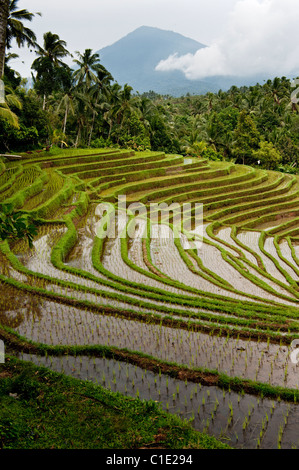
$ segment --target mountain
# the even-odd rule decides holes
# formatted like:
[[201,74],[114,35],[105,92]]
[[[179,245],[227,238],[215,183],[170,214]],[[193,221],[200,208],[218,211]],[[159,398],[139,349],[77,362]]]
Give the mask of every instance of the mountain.
[[126,83],[133,87],[134,91],[142,93],[151,90],[161,94],[172,94],[176,96],[188,93],[196,93],[209,91],[209,84],[203,81],[191,82],[185,78],[184,74],[180,71],[170,72],[159,72],[155,70],[156,65],[162,60],[175,53],[181,55],[189,53],[195,53],[197,50],[206,46],[192,39],[185,37],[180,34],[171,31],[167,31],[152,27],[142,26],[113,44],[97,51],[100,55],[101,62],[109,71],[117,82],[122,85]]
[[167,58],[172,54],[183,55],[189,53],[193,54],[199,49],[207,46],[177,33],[147,26],[142,26],[113,44],[98,51],[101,62],[108,70],[120,85],[128,84],[133,87],[134,91],[141,93],[152,90],[160,94],[169,94],[175,96],[181,96],[187,93],[194,94],[203,94],[209,92],[217,92],[221,89],[226,90],[232,86],[255,85],[261,77],[252,77],[247,80],[234,77],[210,77],[204,80],[188,80],[181,71],[164,72],[154,70],[160,61]]

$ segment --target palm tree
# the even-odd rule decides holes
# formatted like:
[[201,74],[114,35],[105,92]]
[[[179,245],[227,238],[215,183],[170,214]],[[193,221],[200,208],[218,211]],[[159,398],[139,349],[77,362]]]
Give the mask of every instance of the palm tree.
[[36,14],[41,15],[40,13],[30,13],[27,9],[18,10],[18,0],[0,0],[0,78],[3,77],[4,71],[5,49],[11,49],[13,39],[15,39],[19,48],[26,44],[29,46],[35,47],[36,43],[36,36],[32,30],[24,26],[23,21],[32,21]]
[[9,12],[9,0],[0,0],[0,80],[2,79],[4,72],[5,54],[6,44],[7,24]]
[[[132,92],[133,88],[127,84],[124,85],[123,90],[117,83],[118,87],[112,87],[113,96],[112,94],[113,105],[110,110],[111,118],[116,121],[117,127],[116,131],[117,139],[117,143],[119,143],[120,132],[124,127],[125,122],[126,118],[130,118],[133,112],[137,112],[137,114],[141,115],[141,112],[138,106],[140,102],[140,98],[137,96],[132,97]],[[111,127],[112,129],[113,120],[111,123]],[[110,131],[109,136],[110,138]]]
[[255,111],[259,106],[261,99],[261,95],[260,91],[256,88],[252,88],[252,90],[244,95],[243,100],[243,104],[242,108],[247,110],[251,113]]
[[18,10],[18,0],[9,0],[9,14],[7,23],[6,38],[6,43],[7,49],[10,49],[11,47],[12,40],[15,39],[17,43],[18,47],[22,47],[26,44],[27,45],[35,48],[36,44],[36,36],[34,32],[30,29],[24,26],[23,21],[27,21],[31,22],[36,15],[42,16],[40,12],[32,13],[25,9]]
[[105,112],[104,117],[109,126],[108,139],[110,139],[112,132],[114,121],[115,113],[119,106],[120,96],[121,86],[116,82],[111,86],[109,103]]
[[[95,120],[99,109],[104,109],[107,105],[107,100],[104,99],[110,96],[110,83],[113,79],[112,76],[100,62],[99,54],[92,52],[92,49],[86,49],[82,55],[79,51],[76,51],[78,58],[73,60],[78,67],[73,74],[73,78],[77,84],[77,91],[86,97],[80,100],[79,104],[78,133],[76,141],[76,145],[80,138],[83,127],[86,127],[86,122],[89,113],[91,122],[88,139],[88,146],[90,146],[92,137],[94,130]],[[85,115],[81,113],[84,108],[85,110]]]
[[53,64],[58,65],[64,66],[65,64],[61,59],[70,54],[66,49],[67,43],[63,40],[60,39],[58,35],[50,32],[44,33],[44,47],[37,45],[37,49],[36,53],[39,57],[33,62],[37,63],[41,63],[44,58],[49,58]]
[[141,117],[140,119],[146,129],[151,133],[151,121],[153,117],[157,112],[157,110],[154,104],[153,105],[153,101],[145,96],[142,96],[139,104],[139,108],[141,113]]
[[4,102],[0,102],[0,118],[2,118],[8,121],[10,125],[14,127],[19,128],[19,124],[17,115],[11,110],[11,106],[13,106],[18,109],[22,109],[22,104],[19,98],[9,86],[5,86],[5,100]]
[[88,90],[94,83],[99,83],[99,79],[97,74],[100,69],[100,63],[99,54],[95,53],[95,54],[92,53],[92,49],[86,49],[82,55],[79,51],[75,51],[79,59],[74,59],[74,62],[80,67],[74,73],[74,78],[78,85],[79,86],[85,86]]
[[[81,140],[82,130],[86,130],[88,126],[88,117],[93,109],[92,104],[91,94],[87,92],[82,94],[77,88],[76,93],[76,111],[75,111],[77,122],[77,126],[78,130],[76,139],[75,144],[75,148],[77,148]],[[82,137],[85,142],[87,139],[86,135]]]
[[66,48],[66,42],[60,39],[58,35],[50,32],[44,33],[44,43],[43,47],[37,45],[37,49],[36,53],[38,56],[30,67],[37,72],[36,83],[43,95],[43,110],[45,109],[46,101],[46,97],[54,90],[60,86],[61,76],[59,73],[59,68],[65,69],[67,66],[61,59],[69,55],[71,55]]
[[133,88],[127,84],[126,83],[120,93],[120,105],[117,113],[118,119],[119,124],[120,123],[121,127],[123,127],[125,118],[130,116],[132,112],[136,109],[136,106],[140,98],[136,97],[132,97],[131,92],[132,94]]
[[104,66],[100,65],[97,69],[97,75],[98,81],[92,86],[90,90],[92,98],[94,102],[93,114],[90,132],[89,136],[88,147],[90,147],[93,132],[95,123],[95,119],[97,114],[97,108],[101,108],[103,110],[107,103],[107,97],[109,100],[110,92],[110,83],[113,79],[112,75],[108,72]]
[[203,103],[205,108],[205,112],[211,113],[214,108],[216,100],[216,96],[214,93],[208,92],[204,97]]
[[[59,103],[57,111],[59,112],[61,108],[64,109],[64,117],[62,130],[64,137],[66,134],[66,127],[69,114],[75,115],[75,97],[74,90],[72,87],[71,89],[67,91],[61,99],[60,103]],[[63,141],[60,146],[63,147]]]
[[[5,87],[1,79],[4,75],[5,61],[5,50],[11,48],[12,39],[15,39],[19,48],[26,44],[34,47],[36,43],[36,36],[32,30],[24,26],[23,21],[30,21],[34,18],[35,14],[31,13],[26,9],[18,10],[18,0],[0,0],[0,86],[2,90],[2,96],[0,96],[0,116],[8,121],[13,127],[19,127],[18,118],[15,113],[9,108],[12,105],[19,109],[22,107],[21,102],[13,92],[13,90]],[[7,93],[5,98],[5,92]]]
[[100,63],[99,54],[92,52],[92,49],[86,49],[82,54],[78,51],[76,51],[78,58],[73,60],[78,67],[73,73],[73,79],[76,84],[77,100],[77,115],[78,131],[75,146],[76,148],[81,138],[81,133],[83,129],[87,130],[88,124],[88,118],[91,117],[91,125],[89,133],[89,137],[85,136],[85,140],[88,141],[88,145],[90,145],[97,111],[98,103],[102,89],[105,85],[106,76],[108,81],[113,78],[108,72]]
[[274,81],[268,80],[264,86],[264,90],[266,94],[267,95],[272,98],[273,102],[276,106],[281,104],[281,102],[287,100],[285,99],[289,97],[289,81],[284,77],[280,78],[276,77],[272,80]]

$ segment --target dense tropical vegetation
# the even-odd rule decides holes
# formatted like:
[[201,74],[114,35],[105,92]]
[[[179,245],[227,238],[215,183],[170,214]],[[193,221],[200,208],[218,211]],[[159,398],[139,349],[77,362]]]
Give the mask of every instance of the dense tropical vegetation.
[[[35,33],[25,26],[36,14],[18,8],[18,0],[0,0],[0,64],[4,64],[5,99],[0,107],[0,157],[0,448],[179,448],[226,447],[222,442],[238,448],[298,448],[299,390],[297,367],[299,280],[299,181],[297,173],[299,111],[290,80],[283,76],[255,86],[177,98],[154,93],[136,94],[129,83],[121,87],[101,62],[101,56],[89,48],[71,56],[66,41],[50,31],[44,34],[42,46],[36,43]],[[10,48],[13,41],[34,49],[37,55],[32,64],[32,88],[12,69]],[[116,202],[124,194],[129,205],[126,215]],[[172,204],[183,206],[183,222]],[[170,413],[189,419],[189,424],[170,417]],[[156,237],[158,220],[164,230]],[[141,202],[149,217],[139,211]],[[198,200],[204,212],[197,213]]]
[[[37,45],[35,34],[23,24],[33,19],[34,14],[17,8],[18,0],[11,0],[9,4],[9,11],[6,32],[6,53],[4,75],[7,102],[1,106],[0,133],[0,152],[24,151],[51,145],[66,147],[103,147],[116,146],[121,148],[146,149],[206,157],[216,160],[228,159],[240,163],[260,166],[269,169],[283,169],[294,173],[298,165],[299,151],[298,129],[299,125],[298,106],[292,99],[292,80],[285,77],[279,78],[249,87],[233,87],[225,92],[220,90],[217,94],[189,95],[178,98],[158,95],[151,91],[142,95],[136,94],[128,83],[122,88],[101,63],[101,57],[90,49],[75,54],[72,68],[64,62],[69,55],[66,42],[55,33],[45,32],[43,45]],[[32,88],[10,66],[11,55],[9,51],[14,38],[20,48],[25,45],[34,48],[37,56],[32,65]],[[2,1],[0,6],[5,7],[6,2]]]

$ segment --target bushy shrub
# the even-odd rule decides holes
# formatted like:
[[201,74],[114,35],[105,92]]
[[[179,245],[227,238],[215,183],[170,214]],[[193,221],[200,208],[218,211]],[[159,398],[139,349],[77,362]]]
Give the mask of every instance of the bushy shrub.
[[29,245],[32,246],[33,240],[37,233],[37,228],[38,222],[32,217],[20,211],[14,211],[14,208],[12,204],[0,204],[0,239],[1,241],[13,239],[14,240],[20,239],[27,238]]
[[19,129],[12,127],[7,121],[0,119],[0,152],[6,152],[12,149],[15,151],[25,151],[30,150],[38,146],[39,136],[37,129],[34,127],[25,127],[22,123]]
[[264,168],[269,169],[276,169],[282,159],[282,157],[280,153],[274,146],[271,142],[263,141],[260,143],[260,147],[258,150],[254,151],[252,155],[256,162],[259,162]]
[[133,149],[138,151],[151,150],[151,147],[150,140],[148,137],[132,136],[134,137],[128,136],[128,140],[125,142],[125,146]]
[[91,148],[106,148],[113,147],[115,146],[111,140],[109,139],[105,140],[102,136],[98,138],[91,141]]
[[12,384],[12,392],[15,393],[25,400],[29,400],[37,397],[40,393],[41,389],[38,381],[34,381],[25,369],[20,375],[15,378]]
[[223,160],[223,156],[221,154],[210,147],[208,148],[204,149],[201,155],[202,158],[206,158],[210,160],[216,161],[220,161]]
[[294,174],[298,174],[298,169],[297,165],[280,165],[278,169],[278,171],[285,173]]

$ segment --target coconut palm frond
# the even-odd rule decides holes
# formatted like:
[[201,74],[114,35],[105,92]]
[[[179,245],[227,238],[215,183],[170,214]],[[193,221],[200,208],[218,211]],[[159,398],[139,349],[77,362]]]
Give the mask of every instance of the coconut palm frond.
[[22,104],[17,95],[13,94],[6,94],[6,100],[8,107],[12,106],[16,107],[16,108],[21,110],[22,108]]
[[9,15],[7,24],[6,35],[6,45],[9,50],[12,46],[12,41],[15,39],[19,48],[27,45],[32,47],[36,47],[36,36],[34,32],[23,24],[24,21],[28,21],[31,22],[36,15],[41,16],[41,12],[32,13],[25,9],[18,9],[18,0],[11,0],[9,4]]
[[8,121],[10,125],[11,125],[16,128],[19,128],[19,124],[17,115],[11,111],[7,104],[4,103],[0,104],[0,118],[1,118]]

